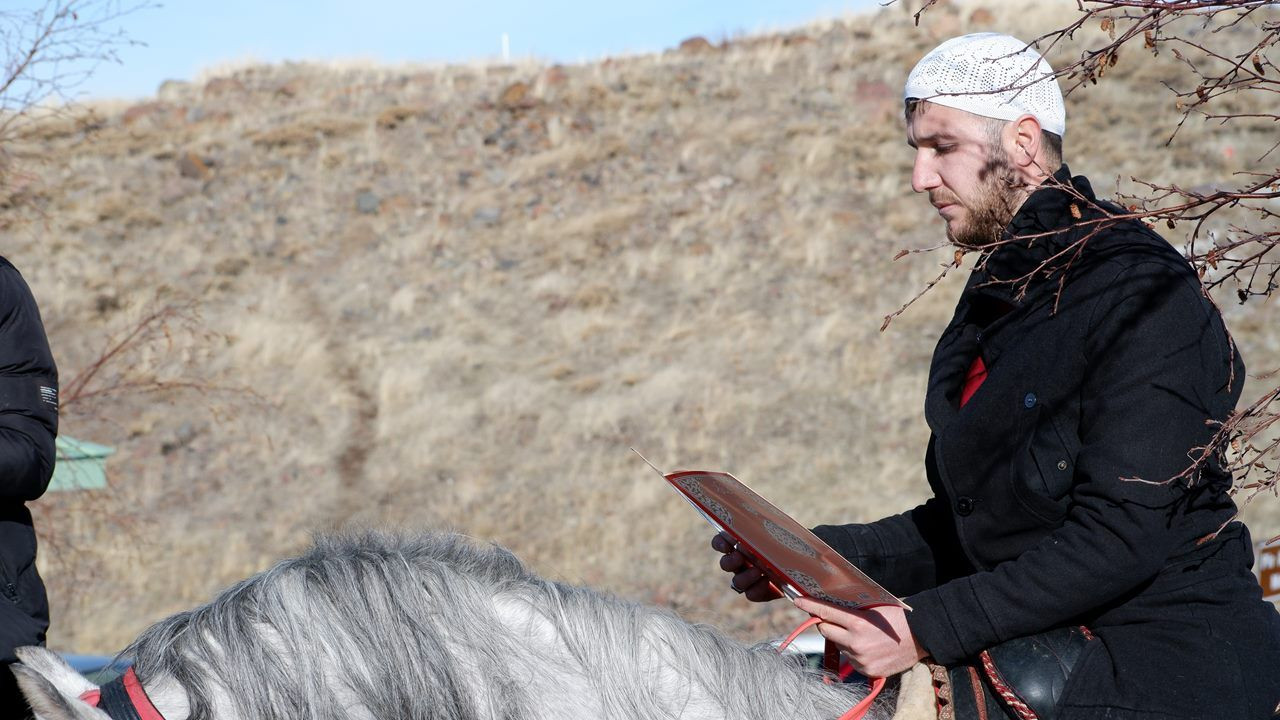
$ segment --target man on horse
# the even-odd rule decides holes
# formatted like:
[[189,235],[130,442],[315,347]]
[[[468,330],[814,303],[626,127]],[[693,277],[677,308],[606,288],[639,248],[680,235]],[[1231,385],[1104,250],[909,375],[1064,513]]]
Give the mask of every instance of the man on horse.
[[[860,671],[875,677],[900,672],[923,659],[932,664],[952,717],[1269,718],[1280,703],[1280,619],[1251,574],[1252,544],[1228,492],[1232,482],[1220,452],[1199,454],[1235,407],[1245,378],[1243,363],[1191,266],[1164,240],[1117,205],[1097,198],[1088,182],[1061,162],[1066,109],[1052,70],[1038,52],[1010,36],[984,33],[950,39],[925,56],[910,73],[905,90],[907,139],[915,154],[911,189],[925,194],[945,223],[948,240],[979,258],[932,358],[924,414],[931,431],[924,462],[933,497],[914,509],[873,523],[818,526],[813,532],[913,607],[849,612],[806,598],[796,604],[825,621],[818,627]],[[758,602],[778,595],[743,555],[717,536],[723,570],[734,573],[733,588]]]

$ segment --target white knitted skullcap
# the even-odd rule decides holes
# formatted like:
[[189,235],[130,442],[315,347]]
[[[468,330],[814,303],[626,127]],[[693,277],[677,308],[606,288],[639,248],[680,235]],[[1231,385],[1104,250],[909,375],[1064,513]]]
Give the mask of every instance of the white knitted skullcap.
[[1043,129],[1061,136],[1065,130],[1065,108],[1061,92],[1050,67],[1040,54],[1015,37],[997,33],[976,33],[947,40],[922,58],[909,74],[903,98],[914,98],[992,118],[1012,121],[1025,114],[1034,115]]

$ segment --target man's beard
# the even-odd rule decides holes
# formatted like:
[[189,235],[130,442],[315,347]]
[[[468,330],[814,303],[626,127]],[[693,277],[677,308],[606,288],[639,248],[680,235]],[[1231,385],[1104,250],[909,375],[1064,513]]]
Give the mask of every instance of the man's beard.
[[[1016,174],[1002,149],[996,147],[991,149],[987,165],[979,175],[980,188],[976,196],[976,205],[966,208],[965,220],[958,232],[953,230],[951,224],[947,224],[947,238],[953,244],[966,250],[977,250],[990,249],[1002,240],[1004,230],[1012,219],[1021,200],[1021,194],[1016,182]],[[955,203],[959,198],[951,198]]]

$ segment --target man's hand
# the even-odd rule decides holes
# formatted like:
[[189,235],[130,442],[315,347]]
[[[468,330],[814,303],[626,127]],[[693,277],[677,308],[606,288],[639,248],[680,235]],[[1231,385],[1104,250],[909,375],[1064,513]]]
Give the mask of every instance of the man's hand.
[[731,588],[753,602],[766,602],[782,597],[781,593],[766,579],[761,571],[754,566],[746,555],[735,549],[735,541],[724,533],[719,533],[712,539],[712,547],[725,555],[720,560],[721,569],[734,575],[730,583]]
[[798,598],[793,602],[798,608],[824,621],[816,627],[823,636],[837,645],[856,670],[869,677],[887,677],[909,669],[927,654],[917,643],[908,626],[905,611],[897,606],[879,606],[859,611],[848,611],[811,598]]

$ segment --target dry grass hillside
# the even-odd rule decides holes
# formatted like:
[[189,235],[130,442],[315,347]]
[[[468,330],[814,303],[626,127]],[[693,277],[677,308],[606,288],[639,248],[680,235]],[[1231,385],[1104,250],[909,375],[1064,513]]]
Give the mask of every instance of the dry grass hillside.
[[[751,608],[727,590],[701,521],[627,448],[634,445],[660,467],[731,470],[804,522],[868,521],[923,499],[921,398],[929,355],[961,283],[952,276],[881,333],[880,322],[935,275],[949,252],[891,258],[900,249],[937,245],[941,229],[935,213],[909,191],[910,152],[904,143],[898,90],[914,60],[944,37],[985,28],[1036,36],[1068,15],[1074,2],[1008,3],[933,8],[918,28],[900,7],[776,34],[580,65],[335,68],[301,64],[246,68],[196,81],[166,83],[152,99],[43,123],[8,152],[22,168],[0,210],[4,254],[24,272],[39,300],[65,383],[150,313],[171,304],[196,303],[110,361],[90,387],[120,389],[67,406],[63,433],[116,446],[109,491],[57,494],[35,503],[54,615],[54,647],[114,651],[157,617],[192,604],[307,542],[310,533],[351,523],[454,528],[505,544],[549,575],[668,605],[752,639],[779,632],[797,618],[790,608]],[[1068,161],[1106,192],[1131,175],[1190,185],[1227,181],[1274,143],[1274,127],[1190,125],[1171,148],[1162,145],[1177,116],[1161,81],[1179,77],[1173,59],[1134,56],[1069,101]],[[1259,303],[1225,308],[1253,372],[1280,366],[1276,309]],[[1262,498],[1245,510],[1256,535],[1280,535],[1280,501]]]

